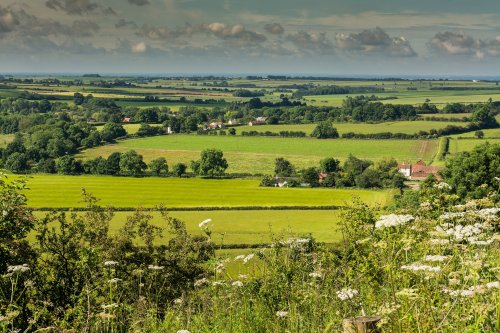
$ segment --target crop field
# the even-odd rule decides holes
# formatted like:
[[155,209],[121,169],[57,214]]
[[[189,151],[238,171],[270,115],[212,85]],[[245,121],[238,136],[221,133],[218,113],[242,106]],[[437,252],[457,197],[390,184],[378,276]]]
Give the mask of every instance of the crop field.
[[163,203],[167,208],[178,207],[245,207],[252,206],[265,207],[288,206],[342,206],[356,196],[364,201],[384,205],[388,203],[394,194],[392,190],[325,189],[277,188],[263,188],[258,186],[259,180],[238,179],[232,180],[213,180],[193,178],[186,179],[176,178],[132,178],[105,176],[71,176],[49,175],[36,175],[29,179],[27,194],[28,198],[28,206],[35,207],[55,208],[60,207],[82,207],[81,196],[82,187],[102,200],[101,205],[112,205],[116,207],[153,207]]
[[278,157],[286,157],[299,168],[317,165],[322,158],[333,157],[343,160],[351,154],[359,158],[374,160],[393,157],[398,160],[410,160],[415,161],[421,159],[427,162],[432,160],[436,152],[437,140],[368,140],[336,139],[322,140],[311,138],[246,137],[232,136],[168,135],[136,139],[123,140],[115,144],[107,145],[83,151],[78,157],[85,159],[94,158],[100,156],[106,157],[115,152],[124,152],[132,149],[143,155],[146,161],[162,156],[166,158],[170,165],[181,162],[189,164],[190,160],[197,160],[201,151],[208,148],[216,148],[222,150],[229,164],[228,173],[273,173],[274,167],[274,160]]
[[[372,124],[364,123],[334,123],[333,125],[338,131],[340,135],[347,132],[361,133],[364,134],[386,132],[412,134],[418,133],[420,131],[428,131],[431,129],[438,129],[443,128],[449,125],[457,125],[457,122],[433,121],[395,121],[393,122],[388,122]],[[317,124],[293,124],[291,125],[280,125],[242,126],[235,127],[237,134],[241,134],[244,131],[253,131],[264,132],[268,131],[276,133],[283,131],[302,131],[309,135],[313,131]]]
[[[285,238],[311,235],[319,241],[330,243],[339,240],[340,234],[338,224],[340,220],[340,210],[241,210],[236,211],[177,211],[169,212],[169,216],[180,219],[186,223],[187,230],[191,235],[202,234],[198,224],[205,219],[212,219],[210,226],[213,241],[218,245],[265,244],[273,242],[272,236]],[[114,217],[110,224],[111,234],[116,232],[126,224],[127,216],[131,216],[134,212],[116,212]],[[159,212],[146,212],[153,217],[152,224],[158,226],[167,228],[167,224]],[[163,234],[162,243],[169,239],[170,235],[166,229]],[[37,217],[44,217],[46,212],[34,212]]]
[[[127,131],[128,134],[136,134],[141,126],[141,124],[138,124],[132,123],[130,124],[122,124],[123,128]],[[104,125],[98,125],[100,126],[96,126],[97,130],[99,130],[99,131],[103,129]],[[159,124],[152,124],[149,126],[162,126]]]
[[0,134],[0,147],[4,147],[14,139],[14,135],[8,134]]

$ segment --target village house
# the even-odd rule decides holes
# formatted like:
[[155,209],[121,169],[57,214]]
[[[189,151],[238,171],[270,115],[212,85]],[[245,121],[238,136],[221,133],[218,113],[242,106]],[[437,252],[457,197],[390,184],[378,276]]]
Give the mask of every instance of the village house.
[[235,119],[232,119],[228,121],[228,125],[234,125],[232,126],[236,125],[240,125],[240,122],[239,121]]
[[403,163],[398,165],[398,169],[400,173],[401,173],[406,177],[411,180],[423,180],[432,174],[438,179],[442,179],[438,172],[443,169],[443,167],[437,166],[427,166],[426,163],[420,160],[414,164],[408,163]]
[[205,126],[205,129],[213,130],[216,129],[221,129],[225,127],[225,126],[224,122],[212,122]]
[[266,123],[267,117],[258,117],[248,123],[249,126],[265,125]]
[[125,123],[130,123],[131,122],[131,118],[127,117],[126,117],[122,119],[122,122]]

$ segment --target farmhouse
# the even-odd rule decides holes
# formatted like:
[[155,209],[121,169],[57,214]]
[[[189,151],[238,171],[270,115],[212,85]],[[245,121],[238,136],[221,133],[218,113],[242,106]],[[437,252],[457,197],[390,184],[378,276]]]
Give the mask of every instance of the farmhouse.
[[443,167],[437,166],[428,166],[421,160],[412,165],[411,163],[403,163],[398,165],[399,172],[403,174],[406,177],[411,180],[423,180],[432,174],[439,179],[441,178],[438,172],[443,169]]
[[232,119],[228,121],[228,125],[234,125],[232,126],[236,125],[240,125],[240,122],[239,121],[235,119]]
[[209,123],[205,128],[208,129],[221,129],[225,127],[225,123],[223,122],[213,122]]
[[122,122],[125,123],[130,123],[131,122],[131,118],[127,117],[126,117],[122,119]]
[[250,126],[265,125],[266,123],[267,118],[265,117],[258,117],[248,123],[249,127]]

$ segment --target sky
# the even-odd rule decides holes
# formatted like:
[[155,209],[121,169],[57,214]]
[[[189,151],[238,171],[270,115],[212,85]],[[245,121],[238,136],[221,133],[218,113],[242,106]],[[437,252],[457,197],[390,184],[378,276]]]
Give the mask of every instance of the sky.
[[0,0],[0,73],[98,73],[129,74],[289,74],[335,76],[358,76],[362,75],[395,76],[411,75],[428,76],[500,76],[500,1],[496,0],[300,0]]

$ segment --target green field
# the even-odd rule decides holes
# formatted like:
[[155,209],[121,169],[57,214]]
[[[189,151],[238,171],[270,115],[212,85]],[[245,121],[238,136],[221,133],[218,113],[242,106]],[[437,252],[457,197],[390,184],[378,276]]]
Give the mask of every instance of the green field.
[[427,162],[431,161],[435,154],[437,146],[437,140],[356,140],[338,139],[322,140],[311,138],[245,137],[235,136],[170,135],[126,140],[121,141],[116,144],[107,145],[83,151],[79,156],[84,159],[93,158],[100,156],[106,157],[115,151],[122,152],[133,149],[144,156],[146,162],[163,155],[170,165],[181,162],[189,164],[190,161],[198,159],[201,150],[209,148],[221,149],[229,164],[228,173],[272,173],[274,169],[274,160],[278,157],[285,157],[300,168],[317,165],[322,158],[333,157],[344,160],[350,153],[362,159],[378,160],[389,157],[393,157],[400,161],[405,160],[415,161],[421,159]]
[[[396,121],[392,122],[388,122],[372,124],[364,123],[334,123],[333,125],[338,131],[340,135],[347,132],[351,132],[364,134],[368,134],[386,132],[397,133],[414,134],[420,131],[428,131],[432,129],[438,129],[443,128],[449,125],[457,125],[457,122],[435,121]],[[294,124],[290,125],[286,125],[280,125],[242,126],[235,127],[237,134],[241,134],[244,131],[253,131],[264,132],[268,131],[276,133],[283,131],[302,131],[309,135],[313,131],[317,124]]]
[[82,207],[81,196],[81,188],[85,189],[102,200],[101,205],[112,205],[116,207],[153,207],[162,203],[167,207],[221,207],[254,206],[264,207],[283,206],[342,206],[356,195],[366,202],[384,204],[389,202],[394,191],[390,190],[325,189],[262,188],[258,186],[259,181],[242,179],[230,180],[210,180],[193,178],[189,179],[171,178],[133,178],[102,176],[71,176],[49,175],[36,175],[29,179],[27,194],[29,205],[33,207]]
[[14,137],[14,135],[8,134],[0,134],[0,147],[4,147],[8,145],[7,144],[13,141]]
[[[141,126],[141,124],[131,123],[127,124],[126,122],[126,124],[122,124],[123,128],[125,129],[128,134],[136,134]],[[97,130],[102,130],[104,126],[102,125],[98,125],[100,126],[96,126]],[[149,125],[154,127],[157,126],[162,126],[159,124],[153,124]]]
[[486,142],[488,142],[492,144],[496,144],[500,143],[500,138],[497,137],[496,139],[458,139],[450,140],[449,151],[450,154],[453,155],[460,152],[469,151],[473,150],[476,146],[483,144]]
[[[262,211],[242,210],[240,211],[175,211],[168,213],[172,217],[178,218],[186,223],[187,232],[194,235],[202,232],[198,225],[202,221],[206,219],[213,219],[210,228],[213,232],[212,239],[217,245],[248,244],[258,244],[271,243],[273,235],[285,238],[301,236],[310,234],[320,242],[336,242],[340,236],[338,225],[340,214],[340,210],[268,210]],[[115,234],[126,222],[126,218],[134,213],[131,212],[116,212],[114,217],[110,224],[110,232]],[[158,212],[149,212],[153,217],[153,224],[157,226],[166,227],[166,223]],[[168,231],[164,230],[162,242],[169,239]],[[43,217],[47,213],[41,212],[35,212],[36,217]]]

